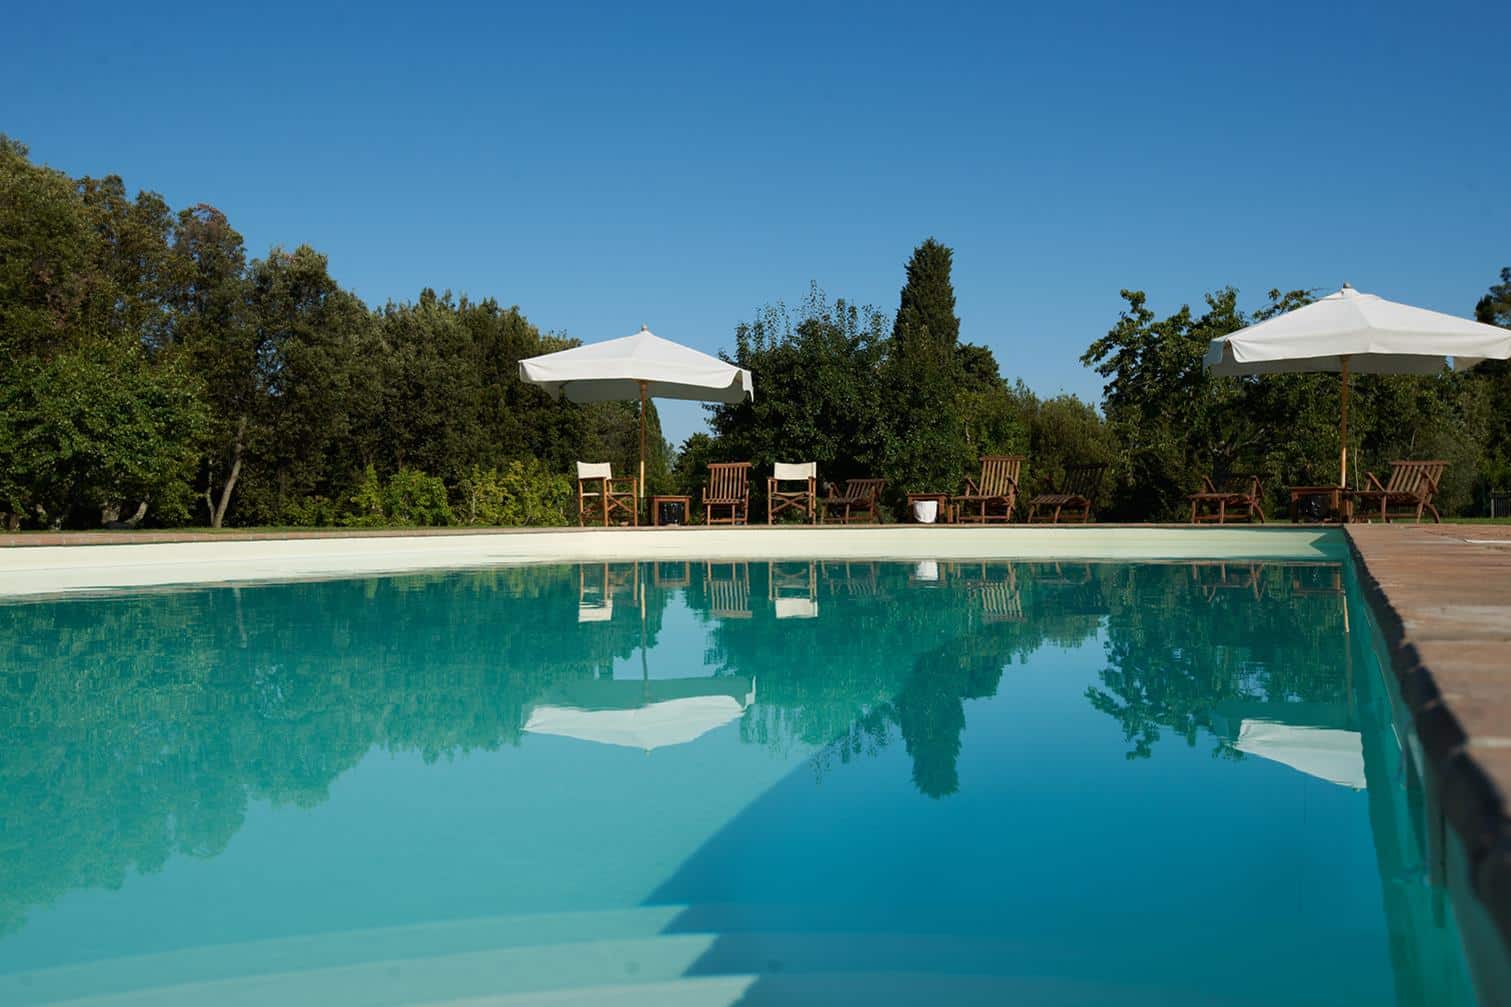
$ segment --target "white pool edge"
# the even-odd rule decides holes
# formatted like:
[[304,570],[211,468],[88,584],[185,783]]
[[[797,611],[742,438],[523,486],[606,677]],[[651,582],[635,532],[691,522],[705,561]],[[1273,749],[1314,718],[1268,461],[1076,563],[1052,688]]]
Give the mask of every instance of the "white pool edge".
[[825,559],[842,560],[996,559],[1109,561],[1258,560],[1337,560],[1347,551],[1336,529],[1277,527],[902,527],[794,528],[693,528],[648,530],[548,529],[521,533],[261,539],[94,545],[26,546],[0,549],[0,598],[116,589],[354,576],[548,562]]

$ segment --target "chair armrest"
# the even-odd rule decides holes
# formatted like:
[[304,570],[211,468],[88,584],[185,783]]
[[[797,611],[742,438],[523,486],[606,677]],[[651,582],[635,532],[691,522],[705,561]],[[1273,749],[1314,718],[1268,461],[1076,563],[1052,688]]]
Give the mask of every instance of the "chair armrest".
[[978,485],[974,479],[968,478],[965,481],[965,490],[964,495],[979,495],[979,489]]
[[1385,492],[1385,486],[1373,472],[1366,471],[1366,481],[1365,492]]

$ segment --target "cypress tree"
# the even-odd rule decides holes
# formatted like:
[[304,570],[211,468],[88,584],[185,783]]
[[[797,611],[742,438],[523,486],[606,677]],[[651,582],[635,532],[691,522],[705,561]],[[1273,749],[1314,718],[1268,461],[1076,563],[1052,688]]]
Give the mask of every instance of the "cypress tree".
[[889,357],[888,384],[892,399],[888,473],[898,493],[918,491],[958,492],[969,452],[959,414],[958,398],[964,375],[957,351],[959,326],[951,277],[952,251],[931,237],[916,248],[906,267],[907,280],[901,291]]
[[953,251],[931,237],[917,247],[906,267],[906,282],[901,291],[899,309],[894,324],[894,338],[907,343],[928,338],[941,347],[953,349],[959,338],[959,320],[955,313],[955,299],[951,278]]

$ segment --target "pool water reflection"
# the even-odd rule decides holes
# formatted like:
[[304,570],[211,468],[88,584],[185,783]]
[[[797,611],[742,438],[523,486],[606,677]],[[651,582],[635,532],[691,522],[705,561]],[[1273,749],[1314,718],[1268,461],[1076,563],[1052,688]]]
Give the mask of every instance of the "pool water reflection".
[[676,563],[560,566],[48,600],[0,607],[0,1003],[353,1003],[537,1002],[547,990],[571,1003],[1473,1003],[1450,901],[1428,866],[1436,853],[1349,572],[1338,564]]

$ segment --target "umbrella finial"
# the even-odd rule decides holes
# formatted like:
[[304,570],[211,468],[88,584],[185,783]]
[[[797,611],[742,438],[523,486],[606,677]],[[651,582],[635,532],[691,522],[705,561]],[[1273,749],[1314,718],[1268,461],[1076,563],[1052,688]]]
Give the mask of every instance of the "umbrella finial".
[[1342,286],[1342,289],[1354,289],[1349,282],[1345,281]]

